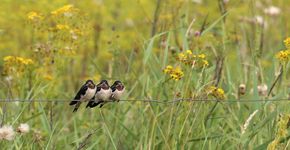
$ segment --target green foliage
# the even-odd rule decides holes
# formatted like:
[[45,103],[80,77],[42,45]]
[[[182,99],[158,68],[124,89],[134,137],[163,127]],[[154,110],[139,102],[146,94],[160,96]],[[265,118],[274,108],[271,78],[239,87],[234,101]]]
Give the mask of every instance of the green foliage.
[[[290,2],[286,0],[275,1],[251,0],[234,1],[218,0],[183,0],[174,1],[166,0],[137,0],[98,0],[68,1],[30,0],[22,1],[2,0],[0,7],[0,99],[20,99],[26,102],[0,103],[1,125],[11,125],[15,130],[21,122],[29,124],[30,130],[28,134],[15,133],[14,140],[10,141],[0,138],[1,149],[74,149],[83,147],[87,149],[266,149],[270,143],[275,148],[289,149],[287,128],[282,131],[287,135],[277,137],[281,120],[280,113],[284,116],[284,127],[287,122],[289,112],[289,101],[262,101],[269,99],[289,99],[289,63],[289,43],[285,39],[289,37],[290,23],[288,18]],[[72,112],[69,102],[86,79],[93,79],[96,83],[103,79],[108,79],[112,85],[114,80],[120,80],[124,82],[127,91],[124,100],[145,100],[170,101],[182,98],[189,99],[204,100],[206,101],[183,101],[172,103],[164,103],[133,101],[122,101],[118,103],[108,103],[103,108],[85,109],[83,105],[76,114]],[[280,12],[275,14],[268,9],[271,5],[279,7]],[[29,100],[56,100],[51,102],[33,102]],[[245,86],[245,92],[241,92],[241,85]],[[262,100],[259,102],[250,102],[245,100]]]

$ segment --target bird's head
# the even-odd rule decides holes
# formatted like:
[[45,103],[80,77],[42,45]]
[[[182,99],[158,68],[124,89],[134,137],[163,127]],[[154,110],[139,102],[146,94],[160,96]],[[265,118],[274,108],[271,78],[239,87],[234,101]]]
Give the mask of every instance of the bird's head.
[[122,82],[118,80],[116,81],[115,81],[113,85],[115,86],[117,90],[122,91],[124,88],[124,86]]
[[93,81],[91,80],[87,80],[86,82],[86,86],[87,86],[92,89],[95,88],[95,85]]
[[102,80],[99,84],[102,89],[106,90],[110,88],[109,84],[108,84],[107,80]]

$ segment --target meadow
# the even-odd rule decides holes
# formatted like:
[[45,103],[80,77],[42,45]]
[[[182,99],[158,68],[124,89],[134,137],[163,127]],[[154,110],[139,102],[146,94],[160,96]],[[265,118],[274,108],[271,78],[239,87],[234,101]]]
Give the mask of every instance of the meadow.
[[[290,19],[290,0],[124,0],[120,1],[110,0],[59,0],[55,1],[45,0],[28,0],[22,1],[0,0],[0,149],[123,149],[214,149],[239,149],[269,150],[280,149],[290,149],[290,135],[289,131],[290,121]],[[121,80],[126,88],[126,93],[120,102],[109,103],[100,108],[86,109],[84,103],[75,113],[69,103],[88,78],[97,83],[104,78],[111,84],[116,80]]]

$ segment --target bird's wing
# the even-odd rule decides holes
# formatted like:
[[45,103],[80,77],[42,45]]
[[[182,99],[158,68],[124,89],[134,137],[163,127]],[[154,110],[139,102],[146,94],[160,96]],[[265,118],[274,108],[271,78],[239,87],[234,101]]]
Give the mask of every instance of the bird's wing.
[[112,91],[113,93],[116,89],[116,87],[117,86],[113,85],[110,87]]
[[74,99],[70,102],[70,105],[74,105],[77,104],[78,100],[80,100],[80,99],[83,94],[84,96],[88,88],[86,85],[83,85],[76,95]]
[[96,92],[94,96],[92,97],[94,98],[91,98],[86,106],[86,108],[92,105],[93,105],[93,104],[95,101],[95,96],[97,92],[97,89]]
[[96,93],[100,91],[101,89],[101,84],[99,84],[95,87],[97,87],[96,92]]
[[98,105],[103,103],[105,101],[100,100],[96,102],[95,101],[91,101],[87,104],[86,108],[90,107],[91,108],[96,107]]

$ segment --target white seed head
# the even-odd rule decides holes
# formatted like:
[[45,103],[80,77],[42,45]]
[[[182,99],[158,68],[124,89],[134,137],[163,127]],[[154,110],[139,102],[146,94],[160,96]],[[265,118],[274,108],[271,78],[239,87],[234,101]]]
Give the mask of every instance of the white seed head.
[[15,132],[14,131],[12,127],[13,126],[4,125],[4,126],[0,128],[0,140],[4,139],[10,141],[14,139]]
[[244,134],[249,125],[251,121],[258,111],[259,110],[255,110],[248,118],[245,122],[241,129],[241,134]]
[[258,92],[260,96],[266,96],[267,94],[268,88],[266,84],[262,84],[257,86]]
[[264,18],[261,16],[256,16],[255,19],[256,23],[260,25],[263,25],[264,23]]
[[270,6],[264,9],[264,13],[270,16],[277,16],[281,13],[281,9],[278,7],[274,6]]
[[20,124],[18,128],[17,127],[17,131],[20,133],[24,133],[22,134],[28,133],[30,129],[28,124],[24,123],[25,124]]
[[231,0],[223,0],[223,4],[224,2],[225,4],[229,2]]

